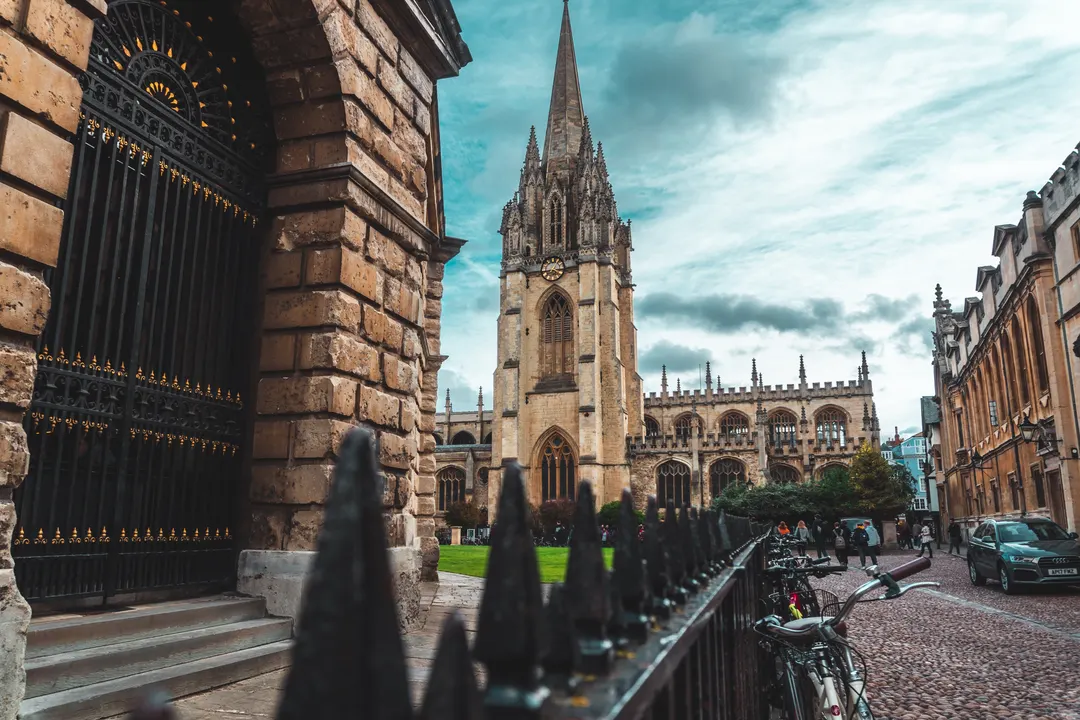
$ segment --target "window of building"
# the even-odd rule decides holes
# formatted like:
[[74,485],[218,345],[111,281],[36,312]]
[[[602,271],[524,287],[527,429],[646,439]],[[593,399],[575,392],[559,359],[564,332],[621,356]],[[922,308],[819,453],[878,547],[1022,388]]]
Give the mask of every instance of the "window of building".
[[791,447],[795,446],[797,435],[797,419],[794,414],[784,410],[780,410],[773,413],[769,418],[769,437],[771,445],[779,447],[786,445]]
[[1046,498],[1043,475],[1041,463],[1036,463],[1030,466],[1032,481],[1036,495],[1037,508],[1042,508],[1046,507]]
[[1025,348],[1024,335],[1018,318],[1015,315],[1012,320],[1013,337],[1015,342],[1018,375],[1017,382],[1019,386],[1019,394],[1022,405],[1027,405],[1030,401],[1030,393],[1028,363],[1028,356]]
[[702,435],[704,431],[703,421],[701,417],[686,413],[675,420],[675,434],[677,438],[685,441],[690,439],[691,435],[691,429],[696,419],[697,432]]
[[545,444],[540,454],[541,474],[541,495],[543,501],[562,498],[574,499],[575,495],[576,468],[573,454],[567,441],[559,433],[554,433]]
[[476,439],[470,432],[462,430],[456,433],[451,440],[451,445],[472,445],[476,444]]
[[960,411],[955,412],[958,441],[958,448],[966,448],[964,438],[962,415]]
[[646,437],[657,437],[661,434],[659,422],[653,418],[649,416],[645,416],[645,433]]
[[669,460],[660,465],[657,469],[657,496],[660,507],[665,507],[670,500],[678,509],[691,504],[691,474],[690,469],[687,465],[673,460]]
[[463,470],[457,467],[446,467],[439,471],[437,478],[438,496],[438,511],[445,512],[452,503],[465,501],[465,475]]
[[730,485],[735,484],[740,485],[746,483],[746,472],[744,464],[739,460],[731,458],[726,458],[715,461],[709,468],[710,484],[710,490],[714,498],[718,496]]
[[434,433],[433,436],[436,445],[439,446],[443,445],[444,443],[442,436],[438,433]]
[[726,440],[731,441],[743,440],[749,435],[749,421],[746,415],[740,412],[729,412],[722,417],[719,424],[720,432],[720,437]]
[[800,479],[800,474],[793,466],[782,464],[770,466],[770,472],[774,482],[780,484],[789,484],[798,483]]
[[998,478],[991,479],[991,491],[994,513],[1000,513],[1000,488]]
[[[1041,328],[1041,319],[1036,302],[1033,296],[1029,296],[1027,302],[1027,309],[1028,319],[1031,329],[1031,338],[1032,352],[1034,356],[1036,373],[1039,391],[1043,394],[1049,390],[1048,370],[1044,345]],[[1072,230],[1076,231],[1076,225]]]
[[574,364],[573,351],[573,318],[567,297],[556,291],[545,304],[542,315],[541,370],[543,378],[569,377],[573,374]]
[[826,408],[815,415],[816,424],[817,440],[819,444],[832,445],[846,445],[846,414],[837,408]]
[[563,236],[563,205],[561,199],[557,196],[552,198],[549,208],[549,239],[552,249],[560,249],[564,247]]
[[1014,367],[1013,363],[1012,350],[1011,344],[1008,335],[1003,334],[1001,339],[1003,384],[1007,398],[1011,404],[1011,412],[1018,412],[1020,405],[1018,399],[1015,378],[1013,382],[1009,382],[1009,375]]
[[1010,488],[1012,505],[1012,510],[1017,510],[1020,506],[1018,490],[1015,473],[1010,472],[1008,475],[1008,483]]
[[1073,243],[1075,257],[1077,262],[1080,262],[1080,221],[1071,227],[1070,231]]

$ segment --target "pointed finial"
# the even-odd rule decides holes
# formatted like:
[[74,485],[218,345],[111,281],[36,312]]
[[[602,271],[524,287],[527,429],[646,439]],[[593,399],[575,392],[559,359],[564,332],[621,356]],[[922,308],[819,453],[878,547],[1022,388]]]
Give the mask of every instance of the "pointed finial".
[[445,406],[445,410],[448,414],[450,412],[452,407],[451,402],[450,389],[449,386],[446,390]]
[[480,720],[482,716],[482,704],[473,669],[472,659],[469,649],[464,620],[458,611],[454,609],[443,624],[423,703],[418,720]]
[[481,386],[478,391],[478,407],[482,412],[483,404],[483,391]]
[[667,550],[662,535],[662,527],[659,519],[657,499],[655,495],[649,495],[647,502],[644,539],[644,551],[648,577],[648,582],[652,597],[651,614],[662,621],[671,617],[672,604],[670,599],[671,587],[668,571],[669,562]]
[[668,559],[668,576],[671,582],[670,598],[678,605],[685,605],[688,599],[686,583],[686,559],[683,551],[675,504],[673,499],[668,498],[665,509],[665,517],[663,523],[663,543],[667,549]]
[[937,302],[941,302],[943,298],[942,286],[938,282],[935,289],[935,297]]
[[648,635],[648,619],[645,613],[646,583],[641,551],[641,542],[638,538],[638,519],[633,507],[633,498],[629,488],[624,488],[621,497],[620,514],[615,543],[612,578],[620,604],[612,610],[621,617],[621,628],[627,638],[633,642],[644,643]]
[[612,611],[607,572],[605,568],[599,527],[596,518],[596,506],[591,483],[583,480],[579,485],[566,572],[566,585],[568,610],[575,623],[581,655],[583,673],[589,675],[604,675],[610,671],[614,654],[614,645],[607,636],[606,628]]
[[756,364],[756,358],[752,358],[752,374],[751,378],[752,382],[752,386],[756,386],[758,382],[758,376]]
[[806,383],[806,373],[804,361],[804,356],[800,354],[799,363],[799,372],[800,382],[804,384]]
[[677,381],[676,394],[680,394],[681,392],[681,378],[677,378]]
[[805,404],[801,407],[801,422],[805,424],[805,423],[809,422],[808,421]]
[[572,694],[579,684],[579,680],[576,674],[580,666],[580,653],[577,636],[567,606],[565,587],[562,583],[554,583],[550,589],[545,609],[549,646],[543,660],[544,680],[547,685]]
[[863,377],[864,379],[869,377],[869,370],[867,362],[866,350],[861,352],[862,361],[861,368]]
[[662,365],[662,369],[661,386],[662,392],[667,392],[668,388],[668,382],[666,370],[666,365]]
[[712,385],[711,362],[706,360],[706,369],[705,378],[706,388],[710,390],[712,389]]

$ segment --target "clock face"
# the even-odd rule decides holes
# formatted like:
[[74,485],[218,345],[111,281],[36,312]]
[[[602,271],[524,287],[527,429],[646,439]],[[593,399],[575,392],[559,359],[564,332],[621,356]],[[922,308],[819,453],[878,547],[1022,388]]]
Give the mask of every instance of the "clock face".
[[545,260],[541,267],[542,277],[549,281],[556,281],[564,274],[565,266],[563,262],[560,258],[554,257]]

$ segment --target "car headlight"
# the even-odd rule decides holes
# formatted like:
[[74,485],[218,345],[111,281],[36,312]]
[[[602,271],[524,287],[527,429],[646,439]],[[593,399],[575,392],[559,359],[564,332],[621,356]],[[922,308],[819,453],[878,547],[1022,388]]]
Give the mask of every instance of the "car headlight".
[[1010,561],[1020,563],[1038,563],[1038,558],[1036,557],[1020,555],[1010,555],[1006,556]]

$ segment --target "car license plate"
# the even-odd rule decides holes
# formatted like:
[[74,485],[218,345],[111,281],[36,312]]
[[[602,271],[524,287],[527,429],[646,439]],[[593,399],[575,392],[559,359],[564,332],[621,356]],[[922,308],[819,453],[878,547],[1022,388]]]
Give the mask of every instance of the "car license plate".
[[1076,568],[1051,568],[1046,571],[1049,576],[1068,576],[1080,574],[1080,570]]

